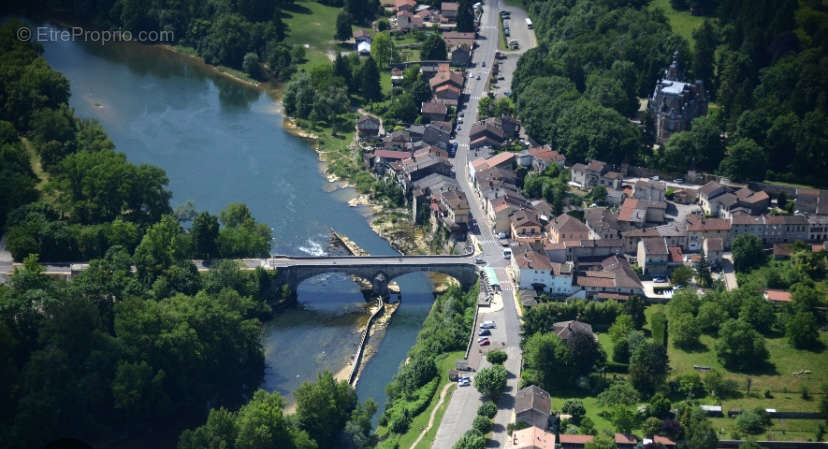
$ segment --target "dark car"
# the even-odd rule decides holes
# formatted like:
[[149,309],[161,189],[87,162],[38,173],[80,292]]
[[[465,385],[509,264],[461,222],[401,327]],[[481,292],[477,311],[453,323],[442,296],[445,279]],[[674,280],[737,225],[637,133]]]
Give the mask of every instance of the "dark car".
[[491,330],[489,329],[483,329],[479,331],[478,335],[481,336],[490,336],[491,334]]

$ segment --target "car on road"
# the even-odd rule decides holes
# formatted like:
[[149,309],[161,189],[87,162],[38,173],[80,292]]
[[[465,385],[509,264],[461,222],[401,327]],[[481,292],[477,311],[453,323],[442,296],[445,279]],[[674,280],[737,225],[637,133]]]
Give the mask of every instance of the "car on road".
[[512,250],[509,248],[507,248],[503,250],[503,255],[504,259],[511,259],[512,254]]
[[458,386],[461,387],[471,386],[471,382],[470,378],[466,377],[465,377],[458,379]]
[[459,112],[458,117],[464,117],[464,112],[460,111],[462,112]]
[[491,344],[490,340],[487,338],[482,339],[484,340],[479,341],[480,346],[486,346]]
[[677,178],[673,180],[674,183],[678,184],[682,184],[686,181],[682,178]]
[[654,283],[667,283],[667,279],[663,277],[654,277],[653,280]]
[[476,78],[477,80],[481,80],[481,75],[479,74],[477,74]]
[[483,61],[482,63],[482,67],[486,67],[486,61]]
[[490,321],[485,321],[480,324],[480,328],[483,329],[492,329],[496,328],[496,325],[494,321],[492,321],[488,320]]
[[479,257],[475,259],[475,263],[478,264],[486,264],[486,262],[483,258]]
[[491,334],[491,330],[489,329],[482,329],[478,332],[478,336],[490,336]]
[[463,118],[461,115],[457,120],[458,124],[462,124],[463,122]]
[[651,180],[655,181],[659,181],[660,180],[660,176],[656,175],[651,178]]

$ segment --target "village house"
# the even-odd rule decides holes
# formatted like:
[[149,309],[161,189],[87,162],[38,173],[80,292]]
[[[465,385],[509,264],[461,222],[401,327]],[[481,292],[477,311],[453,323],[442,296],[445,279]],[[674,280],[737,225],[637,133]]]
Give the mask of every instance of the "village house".
[[424,80],[429,81],[440,72],[442,61],[425,61],[420,64],[420,72]]
[[557,243],[568,240],[589,240],[590,229],[582,222],[573,216],[566,214],[562,214],[551,221],[548,226],[549,240],[553,243]]
[[796,195],[795,208],[797,214],[806,215],[828,215],[828,190],[822,190],[806,188],[797,188]]
[[715,215],[718,211],[718,203],[711,201],[721,195],[727,193],[727,188],[715,181],[710,181],[699,189],[698,193],[698,197],[701,207],[705,214],[710,215]]
[[520,243],[540,242],[544,240],[543,228],[536,212],[531,209],[521,209],[510,214],[510,234],[512,239]]
[[668,260],[667,264],[669,269],[673,269],[679,266],[684,265],[684,258],[682,248],[678,246],[668,246]]
[[589,323],[582,322],[577,320],[567,320],[553,323],[552,330],[561,341],[566,342],[575,334],[580,334],[585,335],[590,338],[594,338],[594,335],[592,327]]
[[583,449],[585,445],[594,439],[594,435],[572,434],[559,434],[558,441],[561,449]]
[[475,33],[471,32],[464,32],[448,31],[441,34],[446,44],[447,49],[452,50],[459,47],[464,46],[470,50],[474,48]]
[[531,426],[527,428],[513,431],[511,438],[511,444],[510,449],[556,449],[556,439],[554,433],[547,432],[541,427]]
[[360,139],[369,139],[376,138],[378,135],[380,127],[380,122],[378,118],[368,115],[362,115],[357,119],[356,126],[357,133]]
[[760,215],[766,211],[770,203],[770,197],[766,192],[762,191],[757,192],[747,188],[742,188],[733,193],[737,196],[738,206],[747,209],[749,214],[754,215]]
[[431,101],[427,102],[423,102],[421,108],[421,113],[425,116],[431,121],[442,121],[446,119],[448,114],[448,107],[444,104],[436,102]]
[[577,275],[576,283],[579,287],[583,288],[587,297],[596,297],[602,293],[611,293],[621,295],[643,295],[643,287],[637,275],[625,258],[617,256],[611,256],[601,261],[600,266],[601,270],[588,270],[581,274]]
[[397,86],[401,85],[404,80],[404,75],[402,69],[401,69],[397,67],[391,69],[391,79],[392,85]]
[[516,276],[520,289],[532,289],[550,293],[554,295],[567,296],[572,293],[572,264],[552,262],[544,253],[534,250],[529,245],[521,244],[513,248],[513,255],[510,262]]
[[534,169],[540,172],[545,171],[548,166],[555,163],[559,168],[564,168],[566,157],[558,151],[553,150],[548,146],[543,146],[541,147],[532,147],[528,149],[529,154],[533,156],[533,161],[532,165]]
[[398,181],[403,187],[405,191],[409,191],[412,187],[412,183],[429,175],[436,173],[451,177],[453,176],[451,163],[447,159],[429,154],[429,155],[419,158],[409,158],[391,165],[391,168],[395,175]]
[[646,228],[626,230],[621,233],[621,238],[623,242],[623,250],[625,254],[637,255],[638,243],[641,239],[649,237],[660,237],[660,234],[657,228],[653,227]]
[[697,200],[697,194],[695,190],[689,189],[677,189],[673,194],[672,200],[676,203],[685,205],[694,204]]
[[725,249],[730,248],[730,232],[731,228],[729,220],[717,218],[708,218],[695,214],[691,214],[686,218],[687,222],[688,241],[687,248],[689,251],[696,252],[701,250],[704,239],[709,238],[718,238],[722,239]]
[[620,239],[623,226],[618,222],[617,217],[606,208],[598,207],[593,208],[588,208],[584,210],[585,223],[590,232],[589,239]]
[[663,145],[673,133],[690,130],[693,118],[704,116],[707,112],[707,95],[702,81],[698,80],[692,83],[686,82],[678,63],[678,51],[675,52],[673,61],[669,67],[665,70],[662,78],[657,83],[648,103],[648,109],[654,122],[657,143]]
[[434,101],[451,106],[457,106],[462,92],[462,88],[452,84],[445,83],[433,89]]
[[[492,201],[499,197],[506,195],[511,195],[517,197],[522,197],[520,190],[515,184],[508,182],[496,180],[479,180],[475,185],[475,190],[483,205],[484,212],[488,215],[491,211],[491,205]],[[491,173],[487,173],[482,176],[487,179]]]
[[666,184],[661,181],[637,180],[633,185],[633,198],[641,200],[658,201],[665,201]]
[[652,439],[648,438],[644,438],[642,441],[644,447],[654,444],[659,444],[663,446],[668,449],[677,447],[676,442],[665,436],[655,435]]
[[410,13],[413,13],[416,7],[416,0],[396,0],[394,6],[394,10],[398,13],[401,11],[406,11]]
[[418,180],[412,183],[411,194],[412,219],[419,224],[425,224],[421,219],[425,214],[421,213],[422,209],[430,207],[430,200],[432,196],[441,194],[440,192],[452,190],[460,190],[459,186],[454,178],[438,173],[434,173]]
[[637,438],[633,435],[629,434],[615,433],[614,438],[617,449],[632,449],[636,447],[638,443]]
[[477,173],[482,172],[495,167],[513,169],[515,165],[515,154],[510,152],[502,152],[487,159],[481,158],[469,162],[469,176],[472,181],[475,182]]
[[374,150],[373,165],[373,171],[379,175],[384,175],[393,163],[401,161],[411,157],[410,153],[404,151],[382,150]]
[[440,7],[441,15],[449,22],[455,22],[458,13],[459,7],[459,3],[455,2],[442,2]]
[[[769,215],[753,216],[745,214],[735,214],[729,220],[732,230],[732,239],[742,234],[749,233],[759,238],[766,247],[771,246],[776,243],[787,243],[799,240],[807,240],[809,236],[809,227],[808,218],[800,215],[784,216],[775,216]],[[725,247],[729,247],[727,241]]]
[[648,223],[663,223],[665,220],[665,214],[668,204],[664,201],[657,201],[642,199],[630,198],[626,198],[619,211],[617,221],[629,227],[636,226],[640,227]]
[[518,210],[531,208],[531,204],[523,196],[518,193],[507,193],[503,195],[492,199],[488,203],[488,215],[493,225],[493,229],[495,233],[501,233],[509,234],[511,231],[511,223],[510,216]]
[[599,178],[608,171],[606,163],[598,160],[592,160],[588,164],[576,163],[571,168],[571,182],[583,189],[590,189],[599,183]]
[[687,229],[687,222],[671,222],[657,227],[656,230],[659,236],[664,239],[668,247],[678,247],[684,250],[688,248]]
[[654,238],[646,238],[639,241],[638,245],[637,258],[638,264],[641,268],[645,276],[653,277],[666,275],[668,271],[668,264],[669,252],[664,239],[659,237]]
[[508,117],[497,118],[491,117],[484,120],[476,122],[472,125],[470,132],[470,149],[475,149],[485,147],[499,148],[515,137],[518,129],[516,121]]
[[724,244],[722,238],[708,238],[703,241],[703,253],[707,261],[711,266],[716,268],[721,266],[722,257],[724,250]]
[[468,229],[468,225],[470,220],[470,207],[466,195],[459,190],[453,190],[441,191],[438,198],[439,219],[448,230],[452,232],[464,232]]
[[808,227],[808,240],[812,242],[821,242],[828,241],[828,216],[819,216],[813,215],[807,217]]
[[557,243],[553,243],[548,240],[544,242],[544,251],[551,260],[557,262],[570,262],[577,263],[584,260],[602,260],[607,257],[614,255],[623,255],[623,243],[621,239],[599,239],[597,240],[567,240]]
[[371,45],[372,41],[371,32],[364,30],[359,30],[354,33],[355,45],[357,52],[360,56],[369,56],[371,51]]
[[763,295],[766,300],[776,304],[783,304],[792,302],[793,299],[791,293],[783,290],[770,289],[766,289],[763,294]]
[[515,397],[515,406],[516,422],[522,422],[543,429],[548,429],[548,420],[551,407],[550,395],[540,387],[532,385],[524,388],[518,391]]

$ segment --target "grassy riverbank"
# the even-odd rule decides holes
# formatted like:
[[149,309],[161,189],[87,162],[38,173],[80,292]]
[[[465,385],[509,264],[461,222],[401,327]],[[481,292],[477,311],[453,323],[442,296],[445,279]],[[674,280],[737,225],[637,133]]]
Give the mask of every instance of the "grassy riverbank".
[[[390,400],[381,418],[376,433],[381,440],[378,449],[410,447],[427,426],[431,413],[439,401],[440,392],[448,382],[448,371],[453,368],[456,360],[462,358],[473,321],[479,288],[477,285],[465,292],[455,286],[448,289],[446,293],[438,296],[424,322],[416,343],[409,352],[405,363],[401,365],[393,380],[386,388]],[[418,447],[429,447],[443,416],[439,413],[426,436],[418,443]]]

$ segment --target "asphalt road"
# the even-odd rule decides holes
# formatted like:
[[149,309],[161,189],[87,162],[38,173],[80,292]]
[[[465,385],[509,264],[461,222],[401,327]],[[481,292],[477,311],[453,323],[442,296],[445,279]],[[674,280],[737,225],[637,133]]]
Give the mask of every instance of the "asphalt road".
[[[514,399],[518,384],[521,364],[520,339],[520,321],[515,300],[514,286],[507,272],[508,261],[503,258],[503,248],[499,243],[492,231],[479,199],[472,187],[468,175],[468,162],[475,157],[469,153],[469,132],[471,124],[476,120],[479,100],[485,94],[485,87],[498,47],[498,11],[502,8],[512,10],[513,34],[520,42],[520,50],[514,53],[515,62],[521,53],[535,44],[534,34],[527,29],[524,37],[520,37],[521,27],[526,28],[524,20],[525,13],[516,8],[503,5],[502,0],[490,0],[485,5],[473,60],[472,73],[481,74],[481,80],[469,77],[465,90],[466,100],[462,109],[466,122],[457,134],[458,149],[453,162],[457,180],[468,199],[472,215],[478,224],[479,234],[473,235],[482,248],[481,257],[495,270],[502,288],[502,306],[492,311],[481,307],[478,322],[491,320],[497,323],[491,338],[491,347],[481,348],[474,342],[469,360],[470,366],[476,370],[488,367],[482,349],[498,348],[507,351],[508,357],[505,366],[509,374],[506,393],[498,399],[498,412],[494,420],[494,427],[488,447],[506,447],[507,440],[506,427],[513,419]],[[471,426],[477,410],[484,400],[474,387],[463,387],[457,389],[452,396],[432,446],[435,449],[451,449],[455,443]],[[514,65],[503,64],[507,69],[510,84]],[[485,60],[486,67],[481,66]]]

